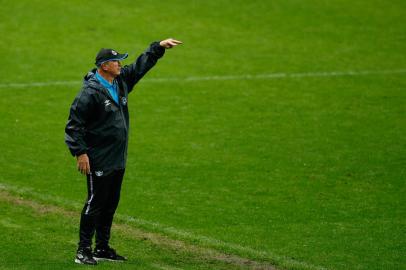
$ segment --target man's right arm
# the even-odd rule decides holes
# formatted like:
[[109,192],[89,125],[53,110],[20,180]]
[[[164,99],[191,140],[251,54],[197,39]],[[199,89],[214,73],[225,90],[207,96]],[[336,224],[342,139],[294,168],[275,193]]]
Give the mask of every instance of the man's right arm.
[[129,65],[125,66],[121,69],[121,73],[120,75],[126,83],[128,87],[128,92],[131,92],[135,84],[149,71],[165,53],[165,48],[158,43],[160,42],[153,42],[136,60],[136,61]]
[[87,145],[85,141],[86,129],[86,124],[88,120],[90,114],[89,112],[92,106],[91,98],[85,91],[81,91],[72,104],[70,111],[69,117],[65,129],[65,141],[72,155],[77,157],[78,170],[85,174],[90,173],[90,169],[89,160],[86,153],[87,151]]
[[146,51],[139,56],[134,63],[131,64],[122,68],[120,77],[121,76],[127,84],[129,93],[131,92],[135,84],[149,71],[165,53],[165,49],[169,49],[183,43],[181,41],[170,38],[158,42],[153,42]]

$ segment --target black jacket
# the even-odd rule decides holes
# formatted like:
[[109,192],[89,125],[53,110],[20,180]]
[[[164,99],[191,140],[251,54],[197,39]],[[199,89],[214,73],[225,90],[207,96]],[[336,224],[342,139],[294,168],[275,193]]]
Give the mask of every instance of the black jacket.
[[107,90],[99,82],[95,76],[96,69],[91,70],[84,78],[83,84],[82,88],[71,105],[70,113],[65,130],[65,141],[70,151],[73,156],[78,156],[85,153],[89,156],[91,171],[102,171],[106,173],[115,169],[125,169],[127,154],[129,124],[128,101],[128,95],[132,90],[134,86],[146,73],[150,69],[154,66],[159,58],[163,56],[165,49],[160,46],[158,42],[154,42],[150,46],[144,53],[139,56],[135,62],[121,69],[121,73],[115,80],[119,88],[119,105],[115,102]]

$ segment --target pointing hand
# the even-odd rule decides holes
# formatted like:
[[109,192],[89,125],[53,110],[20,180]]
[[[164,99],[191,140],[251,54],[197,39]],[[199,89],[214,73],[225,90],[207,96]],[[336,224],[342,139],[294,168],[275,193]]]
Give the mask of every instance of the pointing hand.
[[169,49],[175,46],[182,44],[182,42],[174,39],[173,38],[170,38],[160,41],[159,45],[165,48],[165,49]]

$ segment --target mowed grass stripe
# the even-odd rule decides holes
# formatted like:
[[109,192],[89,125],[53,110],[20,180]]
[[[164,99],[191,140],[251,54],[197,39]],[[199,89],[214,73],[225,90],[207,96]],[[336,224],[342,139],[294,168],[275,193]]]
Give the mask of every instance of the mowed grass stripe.
[[[294,78],[317,77],[330,77],[353,76],[379,75],[396,74],[401,74],[406,73],[406,69],[396,69],[394,70],[375,70],[343,71],[308,72],[298,73],[289,73],[283,72],[279,73],[257,74],[233,75],[204,76],[176,77],[154,78],[146,78],[142,80],[145,82],[151,83],[170,82],[172,81],[177,82],[212,81],[237,80],[252,80],[271,79]],[[80,85],[82,82],[78,80],[76,81],[59,81],[41,82],[19,83],[0,83],[0,88],[21,88],[32,87],[55,86]]]
[[[171,239],[167,237],[156,233],[146,232],[138,228],[135,228],[127,224],[119,223],[114,224],[114,229],[123,234],[131,238],[135,238],[137,240],[149,241],[158,246],[163,246],[169,249],[176,250],[180,250],[198,255],[205,258],[210,261],[217,261],[239,267],[247,267],[250,269],[263,269],[276,270],[276,268],[268,263],[264,262],[259,262],[233,255],[222,253],[216,250],[200,247],[183,242],[183,241]],[[0,200],[13,205],[23,206],[28,207],[40,214],[57,214],[63,217],[77,220],[77,212],[63,208],[59,206],[48,204],[17,196],[5,190],[3,186],[0,187]],[[161,268],[166,266],[159,265]]]
[[[114,228],[129,235],[137,236],[138,239],[147,239],[157,245],[164,246],[173,249],[179,249],[202,255],[208,258],[238,266],[249,266],[253,269],[276,269],[274,265],[290,269],[327,270],[327,268],[292,259],[287,257],[234,244],[204,236],[194,234],[171,227],[166,226],[158,223],[120,214],[116,214],[117,223]],[[77,218],[81,205],[77,203],[69,201],[63,198],[39,193],[30,188],[20,187],[13,185],[0,183],[0,191],[10,197],[15,204],[20,204],[27,205],[40,212],[46,212],[59,213],[66,217]],[[202,243],[205,247],[198,246],[189,244],[184,241],[171,239],[170,236],[174,236],[183,240],[187,240],[194,242]],[[229,253],[246,254],[258,259],[258,261]],[[166,236],[153,232],[148,232],[141,230],[145,228],[164,233]],[[28,197],[23,200],[12,194]],[[227,253],[220,252],[219,249],[226,250]],[[135,228],[129,224],[139,227]],[[213,247],[214,249],[207,247]]]

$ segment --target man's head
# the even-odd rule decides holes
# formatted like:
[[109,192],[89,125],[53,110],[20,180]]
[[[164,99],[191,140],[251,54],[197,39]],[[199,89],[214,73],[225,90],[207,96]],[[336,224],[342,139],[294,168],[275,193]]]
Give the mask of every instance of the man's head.
[[110,76],[115,77],[119,75],[121,71],[121,65],[120,60],[122,60],[128,57],[128,53],[122,54],[121,54],[116,51],[112,49],[108,49],[102,48],[99,52],[96,57],[95,63],[99,70],[110,75]]

